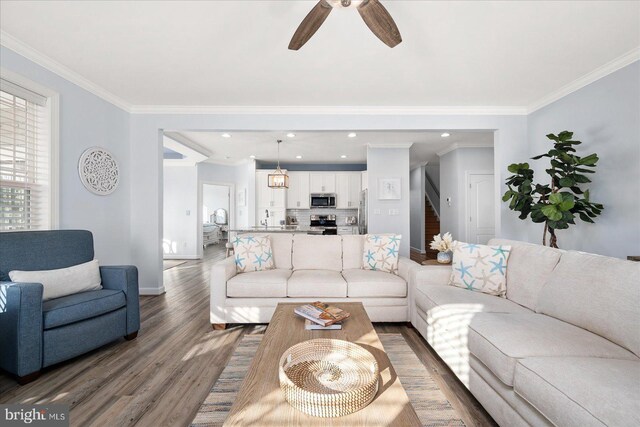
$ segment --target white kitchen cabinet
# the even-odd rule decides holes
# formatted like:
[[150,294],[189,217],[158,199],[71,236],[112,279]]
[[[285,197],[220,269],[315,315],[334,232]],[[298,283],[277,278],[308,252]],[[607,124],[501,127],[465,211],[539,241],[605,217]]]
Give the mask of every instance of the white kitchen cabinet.
[[368,189],[368,172],[366,171],[362,171],[361,174],[361,190],[363,191]]
[[336,193],[336,173],[332,172],[309,172],[310,189],[310,193]]
[[361,188],[361,172],[340,172],[335,174],[336,187],[337,205],[337,209],[354,209],[358,208]]
[[287,209],[310,209],[310,181],[309,172],[289,172],[289,188],[287,191]]
[[273,172],[272,171],[262,170],[256,170],[256,208],[275,208],[286,209],[286,199],[287,189],[273,189],[268,187],[268,174]]
[[339,235],[357,235],[358,233],[358,227],[356,226],[340,226],[337,231]]

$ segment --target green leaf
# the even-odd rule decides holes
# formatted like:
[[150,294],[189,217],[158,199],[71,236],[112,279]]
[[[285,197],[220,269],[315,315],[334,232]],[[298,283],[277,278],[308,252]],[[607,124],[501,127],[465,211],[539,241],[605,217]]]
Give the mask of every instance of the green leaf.
[[543,154],[530,158],[533,160],[538,160],[544,157],[551,157],[551,155],[549,154]]
[[594,153],[580,159],[579,164],[589,166],[593,166],[597,163],[599,159],[597,155],[597,154]]
[[558,207],[561,211],[568,211],[574,207],[575,205],[575,201],[573,200],[565,200],[559,204]]
[[594,223],[594,222],[590,217],[583,213],[579,213],[579,216],[582,221],[588,222],[590,223]]
[[577,183],[588,183],[592,181],[584,175],[576,174],[575,173],[574,178]]
[[513,193],[512,191],[506,191],[502,198],[503,203],[507,201],[512,197]]
[[588,189],[584,191],[584,195],[583,196],[585,201],[588,202],[590,197],[590,193]]
[[562,142],[570,140],[573,136],[573,132],[568,131],[564,130],[566,131],[563,131],[558,134],[558,137]]
[[549,202],[554,205],[560,204],[563,200],[563,197],[561,193],[554,193],[549,196]]
[[561,187],[571,187],[575,185],[575,181],[572,178],[568,177],[564,177],[559,180],[559,183]]
[[548,134],[545,136],[549,139],[554,141],[559,142],[559,139],[556,135],[552,134]]
[[544,207],[541,210],[544,215],[551,220],[556,221],[561,219],[562,217],[562,213],[553,205],[548,205]]

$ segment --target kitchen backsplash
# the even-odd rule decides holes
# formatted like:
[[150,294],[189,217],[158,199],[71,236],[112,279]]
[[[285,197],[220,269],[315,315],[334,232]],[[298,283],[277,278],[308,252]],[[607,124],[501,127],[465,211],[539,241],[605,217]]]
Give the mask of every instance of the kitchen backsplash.
[[321,208],[317,209],[287,209],[286,214],[289,217],[296,217],[299,225],[310,225],[310,215],[328,215],[332,214],[336,215],[336,222],[338,226],[342,226],[346,225],[346,216],[355,216],[357,219],[358,209],[334,209]]

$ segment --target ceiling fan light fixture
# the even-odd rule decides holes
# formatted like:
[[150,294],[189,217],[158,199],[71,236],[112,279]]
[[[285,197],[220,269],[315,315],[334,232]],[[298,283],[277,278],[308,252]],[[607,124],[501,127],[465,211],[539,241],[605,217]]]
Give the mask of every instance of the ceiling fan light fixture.
[[282,140],[277,140],[278,148],[278,153],[277,168],[272,174],[268,174],[268,187],[276,189],[289,189],[289,177],[286,172],[280,168],[279,157],[279,148]]

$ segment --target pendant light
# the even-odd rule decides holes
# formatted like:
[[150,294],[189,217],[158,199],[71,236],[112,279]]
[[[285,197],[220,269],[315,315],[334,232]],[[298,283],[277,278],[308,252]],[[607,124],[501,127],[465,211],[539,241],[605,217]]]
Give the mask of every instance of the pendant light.
[[273,173],[268,175],[268,187],[278,189],[287,189],[289,186],[289,176],[280,167],[279,158],[279,154],[280,144],[283,140],[277,140],[278,148],[278,155],[277,168]]

